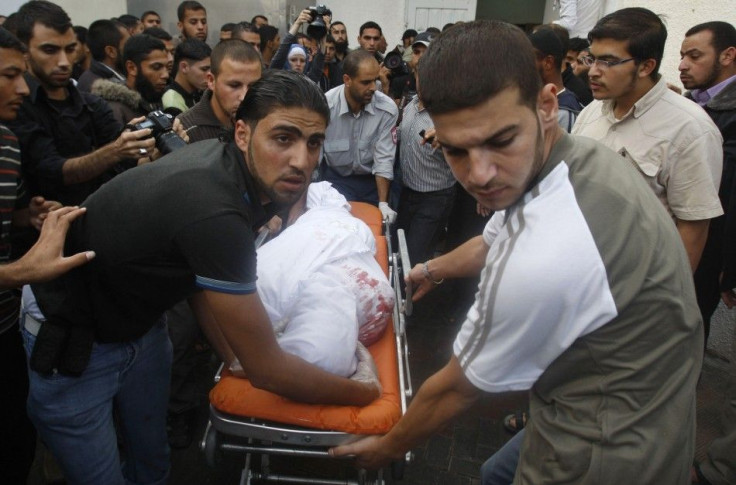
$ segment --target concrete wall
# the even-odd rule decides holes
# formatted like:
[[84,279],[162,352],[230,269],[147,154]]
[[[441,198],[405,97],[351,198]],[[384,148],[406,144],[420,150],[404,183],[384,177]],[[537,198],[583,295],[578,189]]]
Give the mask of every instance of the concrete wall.
[[[706,21],[719,20],[736,24],[736,0],[689,0],[685,2],[674,2],[670,0],[649,0],[645,2],[640,0],[602,0],[604,13],[608,13],[621,8],[632,7],[645,7],[658,14],[663,15],[668,31],[668,38],[660,72],[668,82],[681,87],[678,70],[679,58],[679,50],[686,31],[692,26]],[[546,0],[545,14],[544,18],[545,23],[558,18],[558,10],[554,9],[555,0]]]

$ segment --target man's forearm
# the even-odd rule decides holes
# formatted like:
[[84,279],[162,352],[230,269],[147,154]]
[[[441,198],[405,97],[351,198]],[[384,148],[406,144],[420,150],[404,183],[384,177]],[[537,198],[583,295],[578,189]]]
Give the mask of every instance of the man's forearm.
[[485,265],[486,256],[488,252],[489,248],[485,243],[482,236],[476,236],[454,250],[437,258],[431,259],[428,264],[428,268],[431,273],[432,277],[436,280],[477,276],[481,271]]
[[376,181],[378,200],[380,202],[388,202],[391,180],[381,176],[377,175],[375,177]]
[[297,401],[322,404],[367,405],[379,396],[377,387],[348,379],[326,372],[311,364],[282,350],[276,340],[272,326],[257,294],[245,295],[231,295],[209,291],[204,291],[206,301],[224,337],[241,364],[246,375],[255,387],[279,394]]
[[466,378],[457,359],[453,356],[446,366],[426,380],[411,403],[406,414],[382,440],[393,456],[398,458],[410,449],[421,443],[472,406],[481,395],[481,391],[473,386]]
[[676,223],[678,231],[682,240],[693,272],[697,269],[708,235],[709,220],[688,221],[676,219]]
[[113,142],[98,149],[86,155],[79,157],[67,159],[63,165],[62,170],[64,185],[70,185],[85,182],[96,178],[121,160],[113,146]]

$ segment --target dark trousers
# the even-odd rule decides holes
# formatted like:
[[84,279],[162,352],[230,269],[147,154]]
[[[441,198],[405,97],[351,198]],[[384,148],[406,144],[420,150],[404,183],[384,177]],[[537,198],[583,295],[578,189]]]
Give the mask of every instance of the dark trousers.
[[0,388],[4,390],[3,406],[5,410],[0,415],[0,475],[0,482],[11,484],[24,484],[33,460],[36,440],[36,431],[27,415],[26,407],[29,385],[25,353],[18,327],[14,326],[0,335],[0,354],[2,361],[2,370],[0,374]]
[[375,175],[369,174],[342,176],[324,163],[320,167],[320,180],[330,182],[334,188],[344,196],[349,201],[364,202],[378,206],[378,196]]
[[405,230],[409,255],[412,265],[426,261],[432,257],[437,244],[445,230],[455,197],[455,185],[447,189],[429,192],[420,192],[404,187],[401,192],[398,210],[397,227]]
[[707,343],[710,327],[710,320],[720,301],[720,275],[723,265],[723,236],[725,220],[724,215],[711,220],[709,227],[708,237],[699,262],[694,278],[697,300],[703,321],[705,334],[704,344],[707,349]]

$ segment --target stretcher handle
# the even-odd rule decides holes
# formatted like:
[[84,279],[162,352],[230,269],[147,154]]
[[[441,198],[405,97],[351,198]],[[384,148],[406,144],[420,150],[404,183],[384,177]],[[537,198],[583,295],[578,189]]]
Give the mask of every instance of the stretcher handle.
[[408,251],[408,246],[406,241],[405,232],[403,229],[397,229],[397,236],[399,248],[399,257],[402,274],[405,285],[405,299],[403,308],[405,316],[411,316],[413,311],[413,304],[412,299],[413,289],[411,284],[408,279],[409,272],[411,271],[411,264]]

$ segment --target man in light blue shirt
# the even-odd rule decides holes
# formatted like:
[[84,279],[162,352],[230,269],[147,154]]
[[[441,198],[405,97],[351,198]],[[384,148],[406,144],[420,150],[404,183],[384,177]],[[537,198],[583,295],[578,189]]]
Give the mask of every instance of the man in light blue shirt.
[[349,53],[344,62],[344,84],[328,91],[326,96],[330,110],[330,123],[327,129],[324,147],[324,158],[320,171],[322,179],[328,181],[350,201],[368,202],[378,206],[383,216],[393,222],[397,214],[388,206],[389,189],[393,174],[396,145],[396,126],[398,110],[394,102],[387,96],[375,89],[380,67],[371,52],[360,50]]

